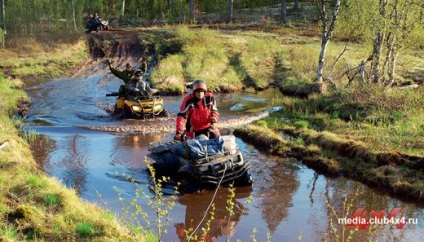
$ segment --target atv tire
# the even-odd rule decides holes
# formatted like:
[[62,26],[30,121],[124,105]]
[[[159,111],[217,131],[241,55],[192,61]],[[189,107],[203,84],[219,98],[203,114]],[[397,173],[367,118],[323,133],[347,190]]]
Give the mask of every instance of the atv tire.
[[186,172],[179,172],[177,175],[177,182],[180,184],[178,188],[178,191],[183,194],[186,193],[194,193],[198,191],[200,186],[199,185],[195,178],[190,174]]
[[239,187],[252,186],[253,184],[253,180],[249,171],[246,171],[241,177],[237,178],[234,182],[234,186]]
[[157,115],[160,117],[169,117],[169,112],[168,111],[164,109],[165,110],[163,110]]
[[120,118],[123,119],[129,119],[133,118],[133,114],[132,113],[129,109],[125,108],[124,107],[122,114]]

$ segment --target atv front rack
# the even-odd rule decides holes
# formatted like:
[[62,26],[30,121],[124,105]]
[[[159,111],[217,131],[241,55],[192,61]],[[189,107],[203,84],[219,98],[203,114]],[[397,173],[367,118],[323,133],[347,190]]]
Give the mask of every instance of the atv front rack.
[[160,141],[149,143],[148,147],[148,151],[149,151],[155,154],[161,154],[165,152],[169,151],[169,146],[175,144],[175,143],[179,143],[181,141],[170,140],[172,141],[168,141],[162,144]]
[[216,155],[210,156],[197,160],[189,160],[195,176],[204,184],[209,185],[218,185],[221,180],[222,184],[233,181],[243,176],[251,167],[250,162],[244,161],[240,151],[237,149],[230,151],[225,151],[224,153],[220,153]]

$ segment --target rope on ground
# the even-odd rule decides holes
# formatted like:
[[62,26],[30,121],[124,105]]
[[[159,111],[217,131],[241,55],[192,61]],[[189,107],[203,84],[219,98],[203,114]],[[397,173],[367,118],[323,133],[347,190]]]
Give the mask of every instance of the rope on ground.
[[188,241],[190,241],[192,236],[193,236],[203,222],[207,215],[209,210],[212,205],[217,193],[219,188],[220,188],[221,184],[222,181],[225,175],[226,169],[227,169],[227,165],[225,165],[224,169],[223,174],[218,184],[210,203],[207,208],[205,212],[203,217],[194,230],[190,235],[187,240]]

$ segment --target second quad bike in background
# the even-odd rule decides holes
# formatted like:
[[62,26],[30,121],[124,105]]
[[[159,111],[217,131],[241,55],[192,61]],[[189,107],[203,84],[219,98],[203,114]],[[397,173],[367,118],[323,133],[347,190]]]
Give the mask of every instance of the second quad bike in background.
[[114,112],[114,115],[122,119],[147,119],[157,117],[168,117],[169,115],[168,111],[164,109],[164,103],[163,99],[159,96],[136,96],[130,97],[120,96],[118,92],[113,92],[115,93],[106,94],[106,96],[117,96],[116,101]]

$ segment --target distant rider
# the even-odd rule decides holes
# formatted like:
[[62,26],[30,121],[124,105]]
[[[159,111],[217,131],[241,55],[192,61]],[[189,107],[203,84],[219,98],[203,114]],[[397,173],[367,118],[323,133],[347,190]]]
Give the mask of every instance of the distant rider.
[[97,24],[100,24],[101,22],[101,17],[97,15],[99,14],[95,13],[93,17],[93,21]]
[[[131,64],[129,63],[126,64],[125,69],[121,71],[111,66],[111,63],[109,59],[108,58],[107,63],[112,74],[113,74],[120,79],[124,81],[125,84],[126,84],[131,80],[133,76],[135,71]],[[121,96],[125,96],[125,85],[120,85],[119,94]]]
[[113,74],[120,79],[124,81],[125,84],[129,82],[132,78],[134,74],[135,70],[134,69],[130,63],[127,63],[124,70],[121,71],[113,67],[112,66],[110,61],[108,58],[107,63],[112,74]]
[[189,94],[183,101],[177,116],[176,127],[176,134],[173,140],[183,140],[184,138],[183,134],[195,137],[199,135],[203,134],[210,138],[214,138],[220,135],[218,130],[215,128],[218,121],[219,115],[214,95],[207,91],[207,87],[205,82],[201,80],[196,80],[193,84],[193,93]]
[[130,96],[150,96],[152,93],[152,91],[149,84],[143,77],[143,71],[139,69],[136,69],[134,74],[134,78],[133,78],[125,85],[126,93]]

